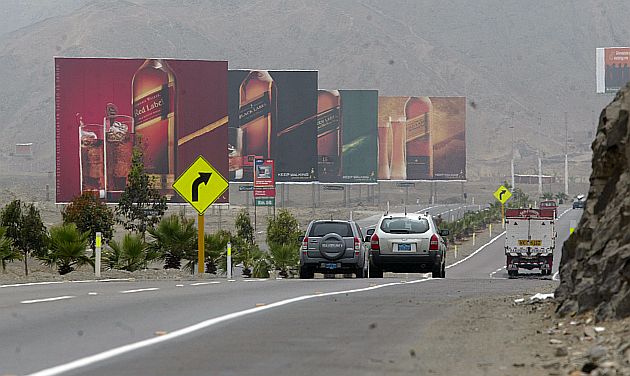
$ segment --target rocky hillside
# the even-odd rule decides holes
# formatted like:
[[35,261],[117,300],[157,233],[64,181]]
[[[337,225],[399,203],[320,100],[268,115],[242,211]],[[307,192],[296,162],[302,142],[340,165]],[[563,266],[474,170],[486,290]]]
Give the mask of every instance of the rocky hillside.
[[509,172],[513,125],[517,172],[532,173],[536,167],[534,160],[538,148],[544,152],[550,166],[562,167],[564,143],[564,112],[568,112],[569,146],[574,173],[588,176],[589,149],[597,111],[609,98],[594,95],[594,51],[597,46],[622,45],[630,39],[630,26],[622,16],[630,12],[630,3],[624,0],[587,0],[579,4],[535,0],[528,2],[485,1],[482,6],[475,2],[447,2],[432,0],[421,3],[405,0],[362,0],[325,2],[273,0],[225,0],[208,2],[196,0],[108,0],[93,2],[86,0],[64,0],[48,12],[41,2],[8,2],[11,21],[0,36],[0,112],[2,116],[0,146],[0,173],[17,171],[8,155],[16,142],[35,142],[36,171],[54,171],[54,135],[53,56],[117,56],[132,57],[155,56],[228,60],[232,68],[319,69],[321,86],[331,88],[376,88],[386,95],[463,95],[469,97],[468,134],[469,177],[473,179]]
[[557,296],[560,300],[558,311],[562,314],[580,313],[594,310],[598,319],[630,317],[630,131],[630,85],[627,85],[604,110],[601,115],[596,138],[593,144],[593,156],[591,182],[586,208],[577,229],[564,244],[561,266],[561,283],[557,291]]

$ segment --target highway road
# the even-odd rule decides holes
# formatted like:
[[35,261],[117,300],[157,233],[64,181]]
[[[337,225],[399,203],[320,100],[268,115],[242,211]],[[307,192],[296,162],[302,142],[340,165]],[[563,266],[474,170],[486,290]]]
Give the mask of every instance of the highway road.
[[[346,375],[423,374],[422,362],[409,362],[409,348],[422,341],[422,333],[435,319],[449,317],[452,303],[462,298],[492,296],[530,291],[550,283],[538,275],[528,275],[509,280],[504,269],[503,237],[500,235],[469,258],[448,267],[447,279],[431,279],[419,274],[399,275],[383,279],[243,280],[231,282],[221,279],[203,281],[91,281],[0,286],[0,339],[0,374],[69,375],[316,375],[325,374]],[[582,210],[566,210],[558,222],[559,245],[568,237],[569,220],[578,220]],[[560,259],[559,248],[555,258],[554,274]],[[450,208],[429,208],[433,213]]]

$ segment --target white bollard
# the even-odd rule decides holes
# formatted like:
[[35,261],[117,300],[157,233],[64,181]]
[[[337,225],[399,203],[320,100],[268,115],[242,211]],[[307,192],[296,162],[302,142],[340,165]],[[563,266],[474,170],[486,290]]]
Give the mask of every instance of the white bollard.
[[492,224],[489,224],[489,238],[492,239]]
[[455,245],[454,250],[454,256],[456,260],[458,256],[457,257],[458,253],[458,247],[459,246]]
[[102,237],[102,233],[100,232],[96,232],[96,237],[95,241],[96,245],[95,250],[95,276],[98,278],[102,277],[101,276],[101,253]]
[[476,242],[476,236],[475,232],[473,232],[472,237],[472,245],[475,246]]

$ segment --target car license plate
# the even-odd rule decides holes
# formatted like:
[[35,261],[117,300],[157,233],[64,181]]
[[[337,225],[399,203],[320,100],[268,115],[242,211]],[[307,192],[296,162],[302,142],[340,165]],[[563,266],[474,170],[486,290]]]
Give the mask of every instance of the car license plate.
[[397,249],[398,251],[402,251],[407,252],[412,251],[412,245],[407,243],[399,243]]
[[322,263],[321,267],[328,269],[336,269],[338,266],[338,264],[336,263]]

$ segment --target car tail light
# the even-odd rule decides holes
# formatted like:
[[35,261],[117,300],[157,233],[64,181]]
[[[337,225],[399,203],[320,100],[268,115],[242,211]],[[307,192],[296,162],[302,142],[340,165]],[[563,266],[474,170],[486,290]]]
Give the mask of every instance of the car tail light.
[[436,251],[439,249],[439,242],[438,238],[436,234],[433,234],[430,240],[429,249],[429,250]]
[[355,255],[359,255],[360,251],[361,245],[360,241],[358,237],[354,237],[354,247]]
[[307,251],[308,247],[308,237],[304,237],[302,244],[302,249],[305,253]]
[[374,250],[380,250],[379,237],[375,234],[373,234],[371,238],[371,249]]

